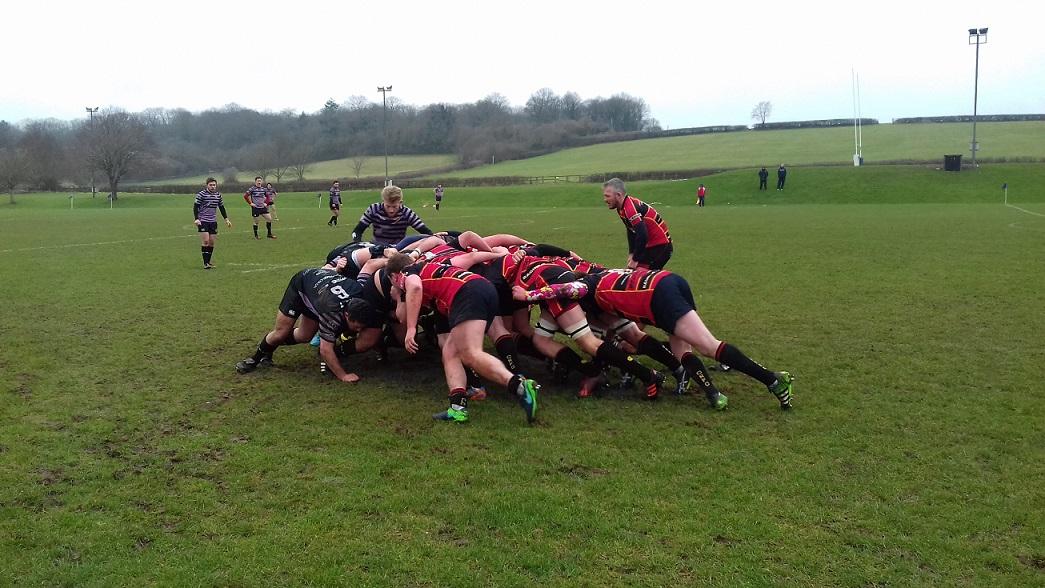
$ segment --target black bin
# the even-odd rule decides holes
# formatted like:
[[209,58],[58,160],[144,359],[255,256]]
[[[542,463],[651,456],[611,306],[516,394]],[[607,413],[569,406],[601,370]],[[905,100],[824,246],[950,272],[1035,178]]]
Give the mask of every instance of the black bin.
[[951,155],[944,155],[944,171],[961,171],[961,162],[962,154],[953,154]]

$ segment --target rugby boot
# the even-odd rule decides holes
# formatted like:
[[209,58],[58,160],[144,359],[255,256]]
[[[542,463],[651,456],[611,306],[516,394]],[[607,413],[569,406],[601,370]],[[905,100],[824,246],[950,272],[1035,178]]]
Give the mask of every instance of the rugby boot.
[[454,408],[452,406],[445,411],[431,415],[434,420],[463,423],[469,420],[467,408]]
[[782,410],[789,410],[792,408],[791,401],[794,377],[787,371],[774,372],[776,379],[773,385],[769,386],[769,391],[778,399]]
[[666,379],[664,375],[654,371],[652,371],[653,376],[650,382],[646,383],[644,387],[644,395],[643,399],[649,401],[653,401],[658,399],[660,390],[662,385]]
[[538,393],[540,389],[540,385],[533,380],[525,379],[519,384],[518,395],[519,403],[526,414],[528,423],[533,423],[536,419],[538,411]]

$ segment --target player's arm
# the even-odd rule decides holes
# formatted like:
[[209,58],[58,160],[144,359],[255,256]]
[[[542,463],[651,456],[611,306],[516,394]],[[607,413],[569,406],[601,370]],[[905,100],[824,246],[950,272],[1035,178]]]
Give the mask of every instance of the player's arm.
[[369,208],[364,212],[356,226],[353,228],[352,235],[352,241],[355,242],[360,241],[365,231],[371,224],[372,220],[369,216]]
[[560,299],[580,299],[587,295],[589,288],[587,283],[583,281],[575,281],[561,284],[552,284],[533,290],[528,290],[518,285],[513,286],[512,292],[513,299],[523,302],[534,302],[543,300]]
[[420,277],[416,275],[407,275],[405,281],[406,310],[405,313],[406,333],[404,339],[404,345],[408,352],[415,353],[419,350],[415,340],[417,323],[422,301],[422,281]]
[[339,381],[350,383],[358,382],[360,378],[357,374],[346,372],[341,366],[339,358],[337,356],[333,343],[321,338],[319,351],[322,359],[325,363],[328,369]]
[[244,193],[243,198],[245,202],[251,205],[252,205],[252,203],[250,197],[250,192],[248,189],[248,191]]
[[648,231],[644,221],[635,227],[633,242],[633,249],[631,250],[634,261],[644,261],[646,254],[646,244],[648,241]]
[[232,227],[231,221],[228,217],[227,212],[223,204],[219,204],[218,208],[225,222],[228,227]]
[[571,251],[549,244],[537,244],[532,247],[527,248],[527,253],[534,256],[551,257],[571,257]]
[[451,265],[462,269],[466,269],[475,265],[503,257],[509,253],[507,249],[502,247],[498,247],[491,251],[478,251],[467,253],[455,257],[450,261]]
[[200,226],[201,222],[199,218],[199,202],[194,200],[193,211],[194,219],[194,223],[196,226]]
[[412,227],[420,234],[431,235],[434,233],[413,210],[408,207],[404,207],[405,209],[403,212],[407,214],[408,223]]

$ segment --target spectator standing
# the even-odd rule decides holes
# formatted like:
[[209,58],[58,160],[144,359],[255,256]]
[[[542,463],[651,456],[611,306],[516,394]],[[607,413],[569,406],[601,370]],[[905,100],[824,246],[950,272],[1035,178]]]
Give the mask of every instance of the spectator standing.
[[705,207],[705,197],[707,193],[707,188],[702,182],[697,189],[697,203],[698,207]]
[[783,190],[787,174],[787,171],[784,164],[780,164],[780,165],[777,171],[778,180],[777,185],[777,190]]
[[758,173],[759,181],[759,190],[768,190],[767,183],[769,173],[765,167],[763,166]]

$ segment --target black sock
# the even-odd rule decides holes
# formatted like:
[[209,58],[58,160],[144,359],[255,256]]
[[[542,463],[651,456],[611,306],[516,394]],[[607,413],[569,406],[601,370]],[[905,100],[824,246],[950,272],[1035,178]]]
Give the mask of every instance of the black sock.
[[483,384],[482,380],[477,372],[471,368],[465,367],[467,379],[467,383],[468,387],[473,388],[483,388]]
[[259,343],[253,357],[254,361],[256,362],[260,361],[263,357],[271,357],[275,350],[278,348],[279,344],[272,345],[267,342],[267,334]]
[[518,357],[518,352],[515,340],[511,335],[504,335],[495,342],[495,348],[498,355],[508,370],[513,373],[517,373],[519,368]]
[[702,361],[693,353],[687,352],[682,358],[681,363],[694,382],[699,386],[706,396],[713,397],[717,395],[718,391],[711,379]]
[[333,218],[333,224],[336,226],[338,223],[338,218],[339,217],[335,216]]
[[575,351],[568,347],[563,347],[557,354],[554,359],[557,364],[565,366],[568,371],[581,371],[582,359]]
[[518,352],[539,359],[546,359],[544,355],[537,350],[530,338],[516,334],[515,336],[516,340],[516,345]]
[[208,247],[205,246],[201,246],[201,252],[204,265],[208,264],[210,260],[210,256],[208,251]]
[[467,397],[463,388],[455,388],[449,392],[449,400],[451,408],[458,410],[467,410]]
[[266,222],[266,226],[267,234],[268,236],[272,236],[271,223],[272,222]]
[[204,261],[206,264],[210,264],[214,250],[214,246],[206,246],[204,254]]
[[652,370],[637,361],[631,356],[614,346],[605,342],[598,347],[595,357],[597,359],[619,368],[632,375],[640,379],[643,383],[648,383],[652,382],[654,378]]
[[258,225],[254,224],[256,225],[253,225],[253,232],[255,237],[259,236],[258,235]]
[[666,345],[662,342],[647,334],[640,340],[636,346],[638,353],[645,355],[667,367],[669,370],[674,371],[681,365],[679,361],[671,352]]
[[506,389],[509,394],[513,396],[521,396],[522,383],[524,379],[521,375],[515,373],[510,379],[506,386]]
[[761,382],[768,387],[773,385],[776,380],[776,375],[745,355],[742,351],[728,343],[722,341],[715,355],[715,359],[727,365],[731,368],[739,371]]

